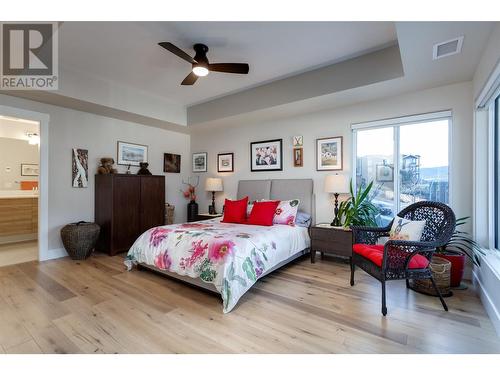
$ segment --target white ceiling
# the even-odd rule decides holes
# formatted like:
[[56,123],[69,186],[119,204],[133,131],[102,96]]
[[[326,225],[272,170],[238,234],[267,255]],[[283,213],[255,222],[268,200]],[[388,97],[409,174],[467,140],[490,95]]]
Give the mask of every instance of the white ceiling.
[[[322,66],[392,43],[396,40],[396,30],[393,22],[206,22],[64,22],[60,30],[59,37],[60,66],[65,69],[77,71],[167,98],[182,105],[191,105],[209,100],[274,80]],[[248,62],[251,72],[247,75],[212,73],[201,79],[193,86],[181,86],[180,82],[190,71],[190,65],[157,45],[161,41],[170,41],[193,56],[191,45],[202,42],[209,47],[208,57],[211,62]]]

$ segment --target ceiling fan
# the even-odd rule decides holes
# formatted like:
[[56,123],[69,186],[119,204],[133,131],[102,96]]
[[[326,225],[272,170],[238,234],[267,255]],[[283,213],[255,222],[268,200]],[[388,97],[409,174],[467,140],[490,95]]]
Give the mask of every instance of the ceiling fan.
[[196,44],[192,47],[196,52],[194,57],[192,57],[182,50],[169,42],[160,42],[159,45],[186,61],[192,64],[192,71],[181,83],[181,85],[192,85],[197,81],[198,77],[202,77],[208,75],[210,71],[226,73],[248,74],[249,70],[249,65],[245,63],[220,63],[210,64],[207,58],[206,54],[209,50],[207,46],[203,44]]

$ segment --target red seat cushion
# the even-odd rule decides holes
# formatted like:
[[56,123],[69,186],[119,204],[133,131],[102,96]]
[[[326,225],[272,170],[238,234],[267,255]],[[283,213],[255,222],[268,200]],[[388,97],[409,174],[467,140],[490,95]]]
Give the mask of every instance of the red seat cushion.
[[246,213],[248,201],[248,196],[240,200],[231,200],[225,199],[224,210],[224,214],[222,222],[227,223],[236,223],[243,224],[246,220]]
[[[380,267],[382,266],[383,255],[384,249],[384,245],[375,245],[357,244],[353,244],[353,252],[354,252],[370,260],[375,264]],[[413,256],[409,264],[409,268],[412,269],[426,268],[428,266],[429,262],[427,258],[419,254]]]
[[252,209],[248,218],[247,224],[256,225],[269,226],[273,226],[273,220],[275,213],[280,201],[263,201],[259,202],[254,202]]

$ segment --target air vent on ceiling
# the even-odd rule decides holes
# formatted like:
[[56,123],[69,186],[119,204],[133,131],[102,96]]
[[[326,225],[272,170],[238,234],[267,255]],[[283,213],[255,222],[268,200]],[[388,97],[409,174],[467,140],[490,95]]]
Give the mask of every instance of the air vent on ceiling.
[[439,59],[445,57],[460,53],[461,51],[464,37],[462,36],[440,43],[433,45],[433,60]]

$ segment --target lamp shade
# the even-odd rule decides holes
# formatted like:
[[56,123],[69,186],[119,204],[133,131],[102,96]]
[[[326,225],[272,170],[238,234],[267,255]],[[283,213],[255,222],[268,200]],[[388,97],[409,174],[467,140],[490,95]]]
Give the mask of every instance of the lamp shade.
[[343,193],[347,192],[347,185],[345,176],[339,174],[335,174],[333,175],[327,175],[325,179],[324,186],[324,191],[328,193]]
[[223,186],[222,179],[220,178],[207,178],[205,182],[205,191],[214,192],[216,192],[223,191]]

